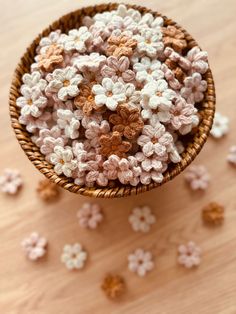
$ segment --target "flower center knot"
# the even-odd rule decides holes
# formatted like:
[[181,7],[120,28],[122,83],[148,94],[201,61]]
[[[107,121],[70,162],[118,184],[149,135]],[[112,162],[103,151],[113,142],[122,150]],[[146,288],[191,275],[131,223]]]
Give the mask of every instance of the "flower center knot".
[[63,86],[66,87],[70,85],[70,81],[69,80],[66,80],[63,82]]

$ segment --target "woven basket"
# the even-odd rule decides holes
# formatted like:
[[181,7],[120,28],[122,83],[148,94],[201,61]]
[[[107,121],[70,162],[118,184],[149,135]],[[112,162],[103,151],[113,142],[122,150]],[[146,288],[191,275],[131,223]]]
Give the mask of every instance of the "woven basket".
[[[86,7],[65,15],[53,23],[40,34],[31,44],[27,49],[25,53],[16,67],[11,85],[9,98],[11,123],[17,138],[22,148],[30,160],[40,172],[53,182],[71,192],[87,196],[109,198],[121,197],[138,194],[155,188],[169,181],[182,172],[195,158],[203,146],[207,138],[212,125],[215,108],[215,91],[213,78],[210,68],[204,76],[204,78],[207,82],[208,86],[203,102],[199,104],[198,108],[201,117],[201,121],[196,131],[185,139],[185,145],[186,149],[182,155],[182,160],[177,164],[170,165],[164,175],[164,179],[161,184],[153,183],[146,185],[139,184],[136,188],[129,185],[125,186],[118,183],[115,187],[97,188],[93,188],[81,187],[73,183],[72,179],[62,176],[58,176],[54,171],[52,165],[47,162],[37,146],[32,141],[30,135],[26,130],[24,126],[20,124],[18,120],[19,116],[19,109],[16,105],[16,100],[20,95],[20,87],[22,83],[21,77],[24,73],[29,72],[31,63],[33,62],[36,48],[41,38],[48,35],[52,30],[61,29],[63,33],[68,31],[73,28],[78,28],[81,24],[82,17],[86,15],[92,16],[97,13],[117,9],[118,3],[110,3]],[[142,13],[150,12],[155,16],[163,16],[166,25],[173,25],[185,33],[189,49],[197,45],[196,41],[181,27],[170,19],[156,12],[154,12],[144,7],[132,5],[127,6],[138,10]]]

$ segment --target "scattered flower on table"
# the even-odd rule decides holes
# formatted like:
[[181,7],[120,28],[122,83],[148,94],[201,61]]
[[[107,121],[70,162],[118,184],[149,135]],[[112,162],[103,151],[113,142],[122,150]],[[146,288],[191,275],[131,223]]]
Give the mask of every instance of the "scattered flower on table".
[[229,162],[234,165],[236,165],[236,145],[234,145],[230,147],[229,152],[227,158],[228,162]]
[[87,202],[82,205],[77,214],[79,225],[84,228],[95,229],[96,229],[103,219],[103,213],[100,205],[96,203],[91,203]]
[[144,207],[136,207],[132,210],[132,214],[129,217],[129,221],[131,225],[133,230],[137,232],[138,231],[140,231],[146,233],[150,231],[151,225],[152,225],[156,222],[156,218],[152,213],[151,208],[147,206],[142,206]]
[[0,177],[0,189],[3,193],[12,194],[12,195],[17,193],[23,184],[23,180],[22,180],[20,172],[17,170],[16,170],[8,168],[4,169],[3,173]]
[[224,207],[221,205],[215,202],[212,202],[203,207],[202,212],[202,217],[204,222],[208,224],[215,225],[220,225],[223,223],[224,219]]
[[214,118],[212,128],[210,132],[210,133],[213,137],[217,139],[222,137],[228,133],[229,131],[229,118],[225,116],[218,112],[216,112]]
[[210,176],[206,168],[202,165],[193,165],[188,167],[184,174],[186,182],[187,182],[192,190],[205,190],[208,188],[210,180]]
[[147,251],[142,250],[144,249],[138,248],[140,249],[137,249],[132,253],[128,256],[128,269],[132,272],[137,273],[138,276],[143,277],[150,271],[154,268],[154,264],[153,259],[151,252]]
[[65,264],[65,267],[69,270],[76,270],[84,268],[86,260],[87,260],[87,252],[84,250],[83,249],[80,243],[76,243],[74,244],[66,244],[63,249],[63,251],[61,257],[61,262]]
[[119,275],[108,274],[103,280],[101,287],[104,292],[107,296],[108,298],[112,299],[116,299],[120,297],[125,291],[125,282],[123,277]]
[[35,261],[42,257],[46,254],[47,240],[45,237],[41,237],[37,232],[33,232],[28,236],[30,237],[25,238],[21,243],[23,250],[28,259]]
[[179,256],[178,257],[178,263],[189,269],[200,265],[201,259],[201,255],[202,251],[201,248],[196,245],[193,241],[189,241],[186,245],[182,244],[178,247],[178,252]]
[[59,186],[47,179],[43,179],[38,182],[38,185],[36,190],[40,198],[45,201],[52,201],[58,199],[58,197],[60,193]]

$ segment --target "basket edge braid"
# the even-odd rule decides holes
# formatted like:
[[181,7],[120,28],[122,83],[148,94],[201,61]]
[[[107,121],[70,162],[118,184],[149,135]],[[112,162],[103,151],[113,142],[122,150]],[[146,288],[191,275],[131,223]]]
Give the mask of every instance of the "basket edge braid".
[[[19,116],[19,111],[16,105],[16,100],[19,96],[19,90],[21,83],[21,77],[26,72],[34,57],[35,49],[38,44],[41,37],[48,35],[53,30],[60,28],[64,31],[80,25],[81,16],[86,15],[93,15],[97,13],[117,8],[118,3],[106,3],[82,8],[67,14],[58,19],[45,29],[36,37],[27,49],[25,53],[20,60],[14,72],[10,88],[9,101],[9,108],[12,128],[13,128],[17,139],[28,158],[40,172],[44,174],[49,180],[57,184],[67,190],[74,193],[81,194],[85,196],[107,198],[116,198],[139,194],[153,189],[171,180],[183,171],[196,157],[202,148],[208,137],[213,121],[215,109],[215,90],[213,77],[210,68],[205,75],[208,87],[205,96],[203,104],[203,118],[199,125],[198,130],[194,136],[192,142],[188,144],[186,149],[182,155],[182,160],[169,170],[164,173],[164,180],[159,184],[153,182],[148,185],[144,185],[140,184],[135,187],[128,185],[127,186],[121,185],[116,187],[96,188],[92,188],[82,187],[74,184],[72,180],[63,176],[59,177],[53,170],[53,166],[46,162],[44,157],[36,146],[32,141],[29,134],[26,130],[24,126],[20,124],[18,120]],[[175,22],[165,16],[144,7],[135,5],[126,5],[138,10],[142,13],[150,12],[156,16],[162,16],[165,21],[165,25],[173,25],[180,29],[184,32],[187,41],[190,48],[198,44],[196,42],[189,33]]]

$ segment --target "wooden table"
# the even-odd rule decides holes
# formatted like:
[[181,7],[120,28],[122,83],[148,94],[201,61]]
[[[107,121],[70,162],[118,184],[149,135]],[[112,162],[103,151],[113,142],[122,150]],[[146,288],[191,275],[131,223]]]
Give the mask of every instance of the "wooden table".
[[[183,25],[209,53],[209,58],[216,82],[217,98],[217,109],[231,118],[231,131],[224,139],[217,141],[210,138],[195,163],[207,165],[212,177],[212,182],[206,193],[191,193],[186,187],[182,175],[160,188],[136,197],[113,200],[97,200],[104,208],[106,222],[94,231],[81,230],[77,224],[76,213],[81,204],[89,199],[63,191],[59,201],[52,204],[45,204],[37,196],[35,190],[38,180],[43,177],[30,163],[19,146],[10,127],[8,111],[8,92],[11,78],[15,65],[29,43],[41,30],[64,13],[95,2],[91,0],[86,1],[64,0],[43,0],[39,1],[27,0],[6,1],[0,0],[1,5],[0,98],[1,107],[0,112],[1,129],[0,136],[0,172],[6,167],[17,168],[22,172],[25,184],[19,195],[15,197],[0,195],[0,227],[1,232],[0,275],[0,312],[6,314],[53,314],[57,313],[78,314],[201,314],[236,314],[236,308],[236,178],[236,169],[227,164],[225,159],[230,145],[236,144],[235,136],[236,128],[236,65],[235,56],[236,38],[235,34],[236,24],[235,16],[236,6],[235,0],[227,0],[227,4],[220,0],[198,1],[179,0],[139,1],[134,2],[160,11]],[[47,257],[35,264],[27,261],[21,251],[20,241],[34,229],[49,238],[49,248]],[[133,233],[126,219],[132,207],[143,204],[151,205],[157,217],[157,222],[148,235]],[[84,271],[70,272],[60,263],[60,256],[64,243],[81,242],[89,252],[89,260]],[[155,257],[156,269],[143,279],[127,270],[127,255],[138,246],[152,251]],[[179,243],[184,243],[189,240],[195,240],[204,250],[202,265],[198,269],[189,271],[176,264],[176,249]],[[110,302],[104,295],[100,288],[100,284],[106,272],[114,272],[123,275],[127,283],[127,292],[119,302]],[[203,225],[201,219],[201,207],[213,200],[222,203],[226,209],[226,218],[223,227],[208,228]]]

